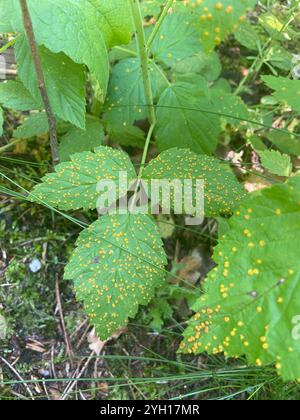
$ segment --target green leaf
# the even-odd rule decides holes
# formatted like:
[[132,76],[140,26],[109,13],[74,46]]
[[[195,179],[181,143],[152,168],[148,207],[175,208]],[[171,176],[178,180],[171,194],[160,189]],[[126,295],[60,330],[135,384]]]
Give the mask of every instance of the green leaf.
[[196,24],[201,34],[201,40],[203,47],[206,51],[211,51],[224,40],[227,36],[236,31],[241,24],[246,20],[246,12],[254,7],[257,2],[256,0],[248,0],[240,1],[224,0],[220,1],[214,0],[207,0],[199,3],[198,0],[191,0],[186,5],[188,9],[195,17]]
[[[107,106],[108,110],[104,116],[104,120],[108,125],[108,130],[112,138],[117,141],[122,141],[122,130],[124,130],[124,137],[128,137],[128,128],[130,131],[135,121],[139,121],[147,119],[148,114],[145,97],[140,62],[137,58],[121,60],[113,69],[109,85],[107,101]],[[155,100],[167,85],[167,82],[157,65],[151,63],[150,68],[150,72],[153,95]],[[131,130],[129,134],[133,134]]]
[[130,5],[128,0],[87,0],[97,9],[99,24],[107,44],[110,48],[116,45],[127,44],[130,42],[132,34],[132,21]]
[[155,60],[171,67],[178,62],[199,52],[201,48],[197,31],[193,26],[188,14],[184,13],[175,13],[173,14],[167,15],[162,25],[157,34],[151,47],[151,51]]
[[268,139],[281,151],[285,153],[290,154],[297,156],[300,156],[300,142],[299,138],[297,138],[292,134],[288,135],[290,134],[282,133],[277,131],[273,131],[268,134]]
[[87,151],[91,151],[100,146],[101,146],[104,140],[104,130],[103,126],[100,121],[93,118],[87,118],[86,123],[86,129],[84,130],[74,127],[69,130],[60,140],[59,149],[59,155],[61,161],[65,161],[70,160],[71,155],[82,152]]
[[[40,1],[32,0],[28,0],[28,4],[33,23],[35,35],[38,45],[42,45],[57,54],[63,52],[71,58],[75,63],[84,64],[88,67],[91,73],[94,74],[101,88],[103,100],[105,98],[109,76],[109,64],[107,48],[102,30],[102,22],[93,5],[85,0],[63,0],[46,0]],[[3,8],[9,12],[9,16],[14,16],[11,22],[14,31],[20,32],[24,32],[19,0],[2,0]]]
[[214,90],[212,93],[212,99],[221,117],[228,123],[234,126],[238,126],[245,120],[249,120],[250,116],[246,105],[241,98],[233,94],[229,93],[221,92],[223,91]]
[[161,151],[174,147],[189,148],[198,153],[210,154],[216,149],[218,142],[218,136],[221,130],[218,116],[214,115],[217,111],[216,107],[203,91],[203,86],[197,86],[197,84],[183,82],[179,82],[172,85],[163,92],[157,106],[157,116],[156,137],[158,146]]
[[165,0],[143,0],[141,4],[141,8],[142,14],[144,17],[155,17],[159,15],[162,9],[162,5],[163,7],[165,3]]
[[16,138],[29,138],[42,135],[49,131],[49,127],[47,118],[46,113],[43,112],[39,113],[33,114],[27,118],[25,120],[18,128],[14,130],[13,137]]
[[39,98],[34,99],[27,90],[21,82],[11,80],[0,83],[0,102],[4,107],[13,109],[18,111],[22,111],[35,110],[42,108],[42,105]]
[[258,152],[261,159],[262,166],[266,169],[272,174],[280,176],[287,177],[291,175],[292,171],[292,165],[291,158],[287,155],[274,150],[269,150],[265,151]]
[[[63,53],[55,54],[42,46],[39,50],[47,90],[52,108],[55,114],[63,120],[82,128],[85,126],[85,83],[84,66],[75,63]],[[33,97],[40,97],[37,79],[32,55],[26,37],[22,35],[18,39],[15,46],[15,50],[18,67],[18,73],[20,78]]]
[[300,80],[291,80],[284,77],[267,76],[263,76],[262,79],[267,85],[270,88],[274,90],[273,96],[280,102],[289,106],[294,110],[300,113]]
[[230,228],[220,240],[214,254],[214,258],[218,266],[209,276],[205,283],[205,293],[193,308],[196,313],[190,321],[187,329],[184,334],[184,341],[180,346],[182,351],[188,353],[200,353],[206,351],[210,353],[217,353],[225,351],[228,357],[246,355],[249,363],[260,365],[277,361],[277,369],[285,380],[292,380],[300,377],[300,363],[299,359],[300,343],[296,325],[299,321],[300,307],[299,295],[300,291],[299,275],[300,271],[299,249],[295,244],[295,234],[300,228],[300,179],[299,175],[289,179],[288,183],[274,186],[252,194],[242,204],[235,216],[228,221]]
[[3,132],[4,117],[3,112],[3,110],[0,106],[0,136],[2,136]]
[[218,159],[203,155],[198,155],[186,149],[179,149],[175,148],[162,153],[155,159],[151,161],[144,171],[143,178],[147,180],[156,179],[165,179],[171,181],[175,179],[186,180],[184,179],[204,180],[205,216],[217,216],[221,214],[231,214],[239,201],[245,197],[245,192],[242,185],[238,181],[227,163],[221,163]]
[[161,287],[164,283],[164,267],[167,263],[162,244],[157,228],[151,218],[145,215],[107,215],[103,217],[81,233],[77,242],[77,247],[65,270],[65,279],[73,279],[78,299],[83,300],[85,309],[96,329],[97,335],[103,340],[111,336],[113,332],[127,323],[129,317],[133,318],[136,314],[140,305],[146,305],[152,298],[157,287]]
[[239,43],[250,50],[256,51],[258,50],[258,46],[260,42],[260,38],[255,26],[247,22],[242,23],[239,27],[235,33],[235,37]]
[[[123,171],[127,172],[129,180],[136,178],[135,170],[129,158],[124,152],[109,147],[99,146],[94,153],[90,152],[85,152],[72,155],[71,162],[63,162],[55,167],[55,172],[47,175],[42,180],[43,182],[35,187],[29,197],[30,201],[40,202],[41,199],[45,203],[61,210],[94,209],[97,207],[97,201],[101,194],[97,189],[97,185],[99,181],[110,180],[117,182],[119,179],[119,172]],[[117,188],[117,194],[119,193]]]
[[218,79],[222,70],[222,66],[218,54],[214,52],[207,54],[204,52],[198,52],[198,53],[186,58],[179,61],[173,66],[173,71],[180,74],[195,73],[203,76],[206,80],[210,81],[214,81]]

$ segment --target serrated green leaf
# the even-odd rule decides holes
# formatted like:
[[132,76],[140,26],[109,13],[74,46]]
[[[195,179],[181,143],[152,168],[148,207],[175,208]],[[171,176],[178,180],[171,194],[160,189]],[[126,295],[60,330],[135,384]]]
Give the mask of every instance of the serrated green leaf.
[[228,123],[234,126],[238,126],[245,120],[249,120],[250,116],[246,105],[241,98],[233,94],[215,90],[213,90],[212,95],[212,100],[216,107],[222,118]]
[[[107,124],[109,133],[113,139],[122,142],[122,130],[124,130],[124,137],[127,138],[128,128],[129,126],[130,134],[134,134],[131,129],[135,121],[139,121],[147,119],[148,114],[145,97],[140,62],[138,59],[133,58],[123,60],[116,65],[113,69],[109,85],[107,101],[107,106],[108,110],[104,116],[104,120]],[[167,82],[157,65],[151,63],[150,70],[151,81],[154,98],[157,98],[163,89],[167,86]]]
[[86,123],[86,129],[84,130],[74,127],[69,130],[60,140],[59,147],[59,155],[61,161],[68,161],[73,154],[82,152],[87,151],[91,151],[98,147],[102,145],[104,138],[104,129],[102,124],[99,120],[92,118],[87,118]]
[[245,192],[228,165],[221,162],[215,158],[203,155],[198,155],[186,149],[179,149],[175,148],[166,151],[162,153],[155,159],[151,161],[144,171],[143,178],[148,180],[155,179],[165,179],[171,181],[175,179],[191,179],[195,180],[199,179],[204,181],[205,216],[217,216],[220,214],[231,214],[239,201],[245,197]]
[[[89,1],[85,0],[49,0],[38,1],[34,0],[28,0],[28,6],[32,18],[35,35],[38,45],[42,45],[57,54],[63,52],[71,58],[76,63],[81,64],[85,64],[95,76],[101,88],[102,94],[102,99],[105,99],[109,76],[109,64],[107,48],[103,35],[101,21],[98,14],[95,12],[95,8]],[[20,32],[24,32],[20,6],[18,0],[2,0],[2,7],[9,12],[9,16],[14,17],[10,22],[14,31]]]
[[167,15],[160,29],[157,34],[151,47],[152,54],[155,60],[164,64],[170,68],[178,62],[199,52],[201,48],[197,31],[193,26],[188,14],[184,13],[175,13],[173,14]]
[[24,121],[18,128],[14,130],[13,137],[16,138],[29,138],[42,135],[49,131],[49,127],[47,118],[46,113],[43,112],[39,113],[33,114],[24,120]]
[[273,96],[280,102],[285,104],[289,106],[294,110],[300,113],[300,80],[291,80],[284,77],[267,76],[263,76],[262,79],[268,86],[270,88],[274,90]]
[[287,177],[291,175],[292,171],[292,165],[291,158],[287,155],[274,150],[268,150],[266,151],[259,151],[259,155],[261,159],[262,166],[266,169],[271,173],[280,176]]
[[242,23],[239,27],[235,33],[235,37],[239,43],[250,50],[257,51],[260,39],[258,32],[256,30],[255,26],[247,22]]
[[[85,108],[86,104],[85,97],[85,83],[84,66],[75,63],[67,56],[63,53],[55,54],[42,46],[39,50],[46,86],[53,112],[61,119],[81,128],[85,128]],[[15,51],[18,68],[18,74],[24,85],[29,91],[33,97],[40,97],[37,79],[32,55],[26,37],[23,35],[19,36],[15,46]]]
[[[119,150],[113,149],[109,147],[100,146],[93,152],[85,152],[72,155],[70,162],[63,162],[55,167],[55,172],[47,175],[42,179],[42,183],[37,185],[29,196],[29,200],[38,202],[42,201],[54,207],[62,210],[93,209],[97,208],[97,201],[101,194],[97,189],[98,181],[107,180],[117,181],[116,182],[118,188],[119,172],[122,171],[127,172],[128,180],[136,178],[136,172],[127,154]],[[119,193],[117,187],[117,194]]]
[[218,136],[221,130],[218,116],[210,113],[217,113],[217,109],[210,99],[204,93],[202,87],[192,83],[179,82],[172,85],[163,92],[157,105],[157,116],[156,137],[158,146],[161,151],[177,146],[177,147],[188,148],[198,153],[203,153],[210,154],[215,150],[218,143]]
[[200,32],[202,47],[207,51],[211,51],[225,39],[229,35],[238,29],[239,25],[246,20],[246,12],[254,7],[257,2],[256,0],[248,0],[240,1],[224,0],[220,1],[212,0],[205,0],[201,2],[197,0],[192,0],[185,4],[188,9],[195,17],[196,24]]
[[0,83],[0,102],[4,107],[13,109],[19,111],[24,111],[41,109],[42,105],[38,96],[35,100],[21,82],[12,80],[11,80]]
[[295,233],[300,229],[300,175],[289,179],[288,183],[274,186],[250,195],[242,204],[240,210],[228,222],[230,227],[215,249],[214,258],[218,266],[209,276],[205,283],[205,294],[198,301],[194,308],[196,313],[190,321],[187,329],[184,334],[184,341],[181,345],[181,351],[199,353],[205,351],[212,353],[226,352],[227,356],[234,356],[246,355],[250,364],[262,365],[276,361],[278,370],[284,379],[291,380],[300,378],[300,365],[299,361],[300,341],[295,329],[300,312],[299,290],[300,286],[299,276],[300,270],[299,247],[295,246]]
[[88,0],[97,10],[99,17],[99,24],[107,44],[110,48],[116,45],[127,44],[130,42],[132,34],[132,21],[130,5],[128,0]]
[[268,139],[281,151],[285,153],[290,154],[297,156],[300,156],[300,143],[299,139],[295,137],[292,133],[290,135],[285,133],[282,133],[277,131],[273,131],[268,134]]
[[127,323],[128,319],[136,315],[139,305],[145,305],[151,300],[157,287],[161,287],[164,283],[164,267],[167,263],[162,244],[157,228],[151,218],[145,215],[128,215],[107,215],[103,217],[81,233],[77,242],[77,247],[65,270],[65,279],[73,279],[78,299],[84,301],[85,309],[96,329],[97,335],[103,340],[108,338],[113,332]]

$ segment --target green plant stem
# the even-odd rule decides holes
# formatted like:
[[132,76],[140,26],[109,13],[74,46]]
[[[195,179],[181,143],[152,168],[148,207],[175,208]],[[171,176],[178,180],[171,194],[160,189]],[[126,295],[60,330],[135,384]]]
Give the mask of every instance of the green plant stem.
[[19,138],[19,139],[12,140],[11,142],[4,146],[0,148],[0,154],[4,152],[13,146],[17,144],[18,144],[24,140],[24,139]]
[[130,0],[131,7],[132,13],[135,29],[139,55],[141,63],[143,81],[145,97],[149,115],[149,120],[152,125],[156,123],[156,116],[154,106],[153,96],[150,77],[149,66],[149,61],[148,52],[143,24],[143,20],[140,7],[140,4],[138,0]]
[[18,35],[7,43],[1,48],[0,49],[0,54],[4,53],[7,49],[13,46],[16,42],[20,35]]
[[151,46],[167,14],[174,2],[174,0],[168,0],[157,22],[148,40],[147,45],[147,49],[150,49]]

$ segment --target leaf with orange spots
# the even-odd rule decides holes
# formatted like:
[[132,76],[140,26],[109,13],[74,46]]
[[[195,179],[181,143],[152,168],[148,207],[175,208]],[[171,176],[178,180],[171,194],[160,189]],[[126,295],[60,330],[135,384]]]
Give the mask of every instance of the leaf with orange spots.
[[97,202],[103,192],[97,189],[99,181],[115,181],[116,187],[116,196],[122,195],[127,192],[120,190],[119,182],[120,172],[127,172],[128,181],[136,179],[136,173],[128,155],[121,151],[108,147],[100,146],[93,152],[87,152],[77,153],[71,156],[71,161],[61,163],[55,167],[55,172],[47,175],[42,179],[42,183],[37,185],[32,191],[28,198],[32,201],[45,203],[61,210],[94,209],[97,207]]
[[246,19],[246,15],[248,11],[252,10],[258,0],[240,0],[236,1],[232,0],[190,0],[185,2],[184,2],[186,6],[195,17],[196,25],[200,31],[201,43],[206,51],[211,51],[238,28]]
[[104,216],[81,233],[76,243],[77,247],[65,270],[65,279],[73,279],[78,299],[83,301],[85,309],[95,327],[97,334],[101,340],[106,340],[113,332],[122,327],[128,322],[128,318],[133,318],[136,314],[140,305],[147,305],[153,297],[155,289],[163,285],[165,280],[165,272],[164,268],[167,262],[157,227],[149,216],[132,214],[122,215],[115,214]]
[[186,180],[184,179],[204,180],[205,208],[205,216],[217,216],[221,214],[232,214],[233,210],[246,195],[242,185],[238,181],[227,163],[223,163],[215,158],[203,155],[199,155],[187,149],[181,149],[173,148],[162,153],[145,168],[143,176],[144,179],[165,179],[171,181],[175,179]]
[[206,351],[213,354],[224,352],[229,357],[246,355],[251,364],[262,365],[275,362],[278,371],[286,381],[300,378],[300,336],[299,332],[300,310],[300,255],[295,234],[300,229],[300,176],[297,175],[284,184],[280,184],[251,194],[242,204],[236,215],[229,220],[225,235],[221,237],[218,245],[215,250],[214,258],[218,266],[209,276],[205,282],[204,293],[194,307],[195,314],[190,321],[180,348],[185,353],[200,353]]
[[273,96],[280,102],[291,107],[294,110],[300,113],[300,80],[291,80],[287,78],[282,77],[268,76],[263,76],[262,79],[267,85],[270,88],[274,90]]

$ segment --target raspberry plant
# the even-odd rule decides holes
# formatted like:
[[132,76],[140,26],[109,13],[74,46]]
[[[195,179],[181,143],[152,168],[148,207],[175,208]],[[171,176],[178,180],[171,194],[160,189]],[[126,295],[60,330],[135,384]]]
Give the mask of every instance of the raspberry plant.
[[[300,81],[290,79],[293,58],[284,53],[280,44],[293,35],[289,25],[297,16],[297,2],[284,9],[286,21],[274,26],[267,11],[260,17],[266,24],[264,31],[257,29],[246,19],[258,3],[253,0],[164,0],[42,0],[27,0],[50,107],[55,117],[59,136],[59,164],[29,193],[29,199],[60,211],[95,210],[101,194],[96,187],[99,181],[117,181],[120,172],[126,172],[132,184],[153,179],[203,179],[205,190],[205,216],[217,218],[219,225],[219,242],[214,253],[215,267],[199,289],[199,296],[179,350],[185,353],[224,353],[228,358],[246,355],[250,364],[262,365],[274,363],[282,377],[287,380],[300,378],[299,352],[300,348],[297,326],[300,314],[299,295],[299,252],[295,235],[300,226],[300,181],[291,157],[299,156],[299,135],[295,129],[300,108]],[[126,214],[107,214],[98,218],[81,232],[70,260],[65,269],[65,279],[73,280],[76,292],[100,338],[105,340],[137,314],[140,305],[148,305],[157,290],[165,284],[169,263],[153,216],[130,213]],[[0,83],[0,102],[3,107],[19,111],[33,111],[14,132],[14,139],[30,138],[49,132],[49,114],[43,112],[45,105],[30,39],[18,0],[1,0],[0,31],[15,34],[13,39],[19,79]],[[247,193],[241,180],[227,162],[220,159],[220,141],[224,148],[238,132],[244,138],[244,144],[259,161],[259,170],[266,173],[275,185],[254,193]],[[249,71],[233,91],[229,82],[221,77],[222,65],[215,49],[233,33],[243,47],[258,52]],[[268,112],[264,114],[259,107],[250,107],[244,101],[248,83],[257,79],[264,65],[273,73],[261,77],[260,83],[269,94],[263,98]],[[124,147],[142,149],[140,168],[137,172],[130,157],[123,149],[106,146],[108,140]],[[292,123],[289,127],[273,126],[270,119],[278,107]],[[148,154],[153,141],[158,150],[158,156],[149,161]],[[130,192],[118,190],[118,200]],[[90,104],[86,100],[86,90],[91,92]],[[0,125],[2,131],[3,113],[0,109]],[[243,166],[238,160],[236,168]]]

